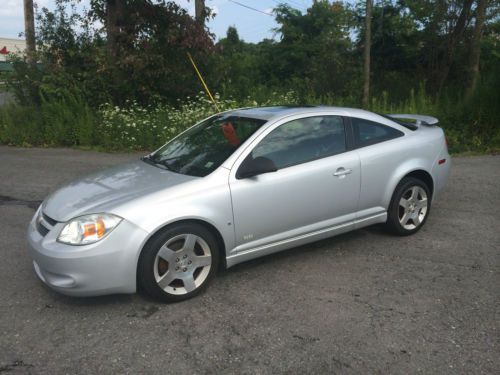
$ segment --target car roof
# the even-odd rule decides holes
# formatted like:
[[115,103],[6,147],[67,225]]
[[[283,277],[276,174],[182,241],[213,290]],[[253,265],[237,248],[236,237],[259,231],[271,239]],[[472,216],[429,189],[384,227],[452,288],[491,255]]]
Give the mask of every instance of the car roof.
[[292,115],[301,114],[329,112],[339,114],[339,115],[350,116],[362,115],[362,117],[378,115],[371,112],[360,109],[330,106],[314,106],[310,105],[296,106],[283,105],[279,106],[254,107],[237,109],[225,112],[225,115],[234,116],[255,118],[265,120],[267,121],[272,119],[275,120]]

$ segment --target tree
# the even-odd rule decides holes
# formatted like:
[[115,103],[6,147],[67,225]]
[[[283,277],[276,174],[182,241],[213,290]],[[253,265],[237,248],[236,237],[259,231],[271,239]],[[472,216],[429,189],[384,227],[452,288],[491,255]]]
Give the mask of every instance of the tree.
[[276,20],[278,24],[276,31],[280,33],[281,39],[274,48],[275,52],[272,58],[272,70],[267,74],[272,73],[279,84],[295,91],[301,91],[305,94],[313,92],[319,95],[338,96],[348,94],[354,87],[358,87],[359,64],[356,64],[350,32],[354,23],[353,13],[349,5],[339,1],[331,3],[326,0],[318,0],[303,14],[298,10],[284,4],[275,8]]
[[370,58],[371,40],[371,27],[372,5],[372,0],[366,0],[365,28],[364,48],[363,59],[363,75],[364,79],[363,90],[363,96],[362,103],[364,108],[367,108],[369,104],[370,77],[370,64],[371,56]]
[[185,53],[190,51],[197,61],[207,61],[205,57],[213,51],[213,36],[190,16],[187,11],[173,2],[158,0],[91,0],[89,12],[82,13],[74,6],[77,0],[55,0],[54,10],[42,8],[37,15],[37,54],[41,63],[37,73],[24,74],[27,68],[19,69],[16,78],[19,83],[19,96],[30,95],[23,102],[38,102],[41,94],[50,94],[59,97],[79,96],[92,105],[97,105],[106,102],[120,105],[131,99],[144,104],[154,99],[173,103],[179,98],[194,94],[199,91],[199,86]]
[[438,78],[439,82],[438,90],[441,92],[450,72],[450,67],[453,62],[457,47],[460,41],[461,41],[470,17],[470,13],[473,0],[463,0],[459,15],[454,26],[448,34],[447,39],[444,58],[442,60],[440,74]]
[[483,28],[485,17],[485,13],[487,5],[487,0],[478,0],[477,4],[476,15],[476,19],[471,42],[471,46],[470,63],[469,74],[470,74],[465,94],[465,97],[468,98],[472,95],[477,85],[479,74],[479,68],[481,48],[481,44]]
[[[372,4],[371,31],[370,64],[370,93],[376,93],[387,92],[391,100],[407,97],[412,90],[420,86],[428,76],[421,58],[422,43],[419,28],[414,20],[413,16],[403,4],[385,0]],[[359,44],[364,46],[364,33],[360,33],[360,39]],[[363,16],[365,11],[363,8]]]
[[118,51],[120,35],[121,31],[120,24],[123,18],[123,4],[122,0],[105,0],[105,11],[106,13],[105,18],[105,22],[107,37],[107,41],[108,55],[113,62],[118,56]]
[[27,60],[30,65],[35,65],[36,61],[36,55],[35,32],[34,19],[33,0],[24,0],[24,14],[25,30],[26,46],[27,56]]

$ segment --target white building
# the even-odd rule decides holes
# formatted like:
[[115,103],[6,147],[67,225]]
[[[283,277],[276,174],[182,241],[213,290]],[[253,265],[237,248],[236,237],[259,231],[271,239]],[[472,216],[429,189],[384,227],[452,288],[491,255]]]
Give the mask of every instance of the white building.
[[12,53],[17,54],[21,54],[25,52],[26,46],[26,41],[22,39],[4,38],[0,36],[0,62],[6,61],[8,54]]

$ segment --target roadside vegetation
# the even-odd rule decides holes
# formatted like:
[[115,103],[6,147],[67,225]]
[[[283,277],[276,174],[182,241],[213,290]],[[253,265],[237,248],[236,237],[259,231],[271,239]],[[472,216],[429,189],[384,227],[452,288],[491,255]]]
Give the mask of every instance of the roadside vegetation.
[[[228,29],[226,37],[217,42],[203,22],[211,16],[207,7],[203,19],[193,20],[184,9],[172,3],[162,1],[148,2],[95,0],[84,14],[79,14],[73,6],[76,1],[58,0],[56,12],[39,9],[37,16],[37,64],[11,56],[14,72],[2,75],[18,102],[0,107],[0,144],[23,146],[67,146],[92,147],[107,150],[152,150],[197,121],[216,112],[215,106],[200,89],[200,84],[185,54],[191,53],[216,97],[219,110],[259,105],[314,104],[361,107],[363,102],[363,63],[365,0],[353,5],[349,2],[316,1],[310,8],[299,10],[285,4],[276,7],[273,14],[278,24],[276,40],[265,40],[256,44],[243,42],[234,26]],[[371,94],[364,107],[379,113],[415,113],[432,115],[438,118],[447,135],[451,152],[498,152],[500,148],[500,25],[497,2],[482,0],[376,1],[371,10]],[[474,70],[477,47],[480,55],[479,72]]]

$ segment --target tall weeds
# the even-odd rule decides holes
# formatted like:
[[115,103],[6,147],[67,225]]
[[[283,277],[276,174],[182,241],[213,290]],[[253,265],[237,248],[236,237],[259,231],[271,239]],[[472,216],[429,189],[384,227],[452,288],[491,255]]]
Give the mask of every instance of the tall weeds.
[[[161,104],[153,104],[142,106],[132,100],[121,107],[105,104],[96,110],[92,109],[80,96],[70,94],[63,97],[42,96],[39,106],[22,106],[10,104],[0,108],[0,143],[21,146],[75,146],[96,147],[107,150],[149,150],[154,149],[200,120],[217,112],[212,103],[201,92],[198,96],[178,102],[176,106]],[[445,129],[451,152],[498,152],[500,148],[500,113],[497,109],[500,98],[495,82],[498,78],[490,77],[481,82],[474,96],[465,101],[448,94],[436,99],[427,96],[422,86],[417,90],[412,90],[408,98],[392,102],[387,91],[371,99],[370,110],[379,113],[414,113],[431,115],[440,119],[440,126]],[[356,107],[357,98],[328,96],[299,98],[295,92],[273,93],[259,102],[250,97],[239,101],[229,99],[223,100],[217,96],[217,106],[221,111],[241,107],[262,106],[284,104],[317,104]]]
[[77,145],[88,146],[95,144],[95,131],[98,120],[93,110],[83,101],[79,98],[70,96],[62,100],[43,97],[39,106],[22,106],[10,104],[0,108],[0,143],[4,144],[28,146],[32,145],[55,146],[73,146]]

